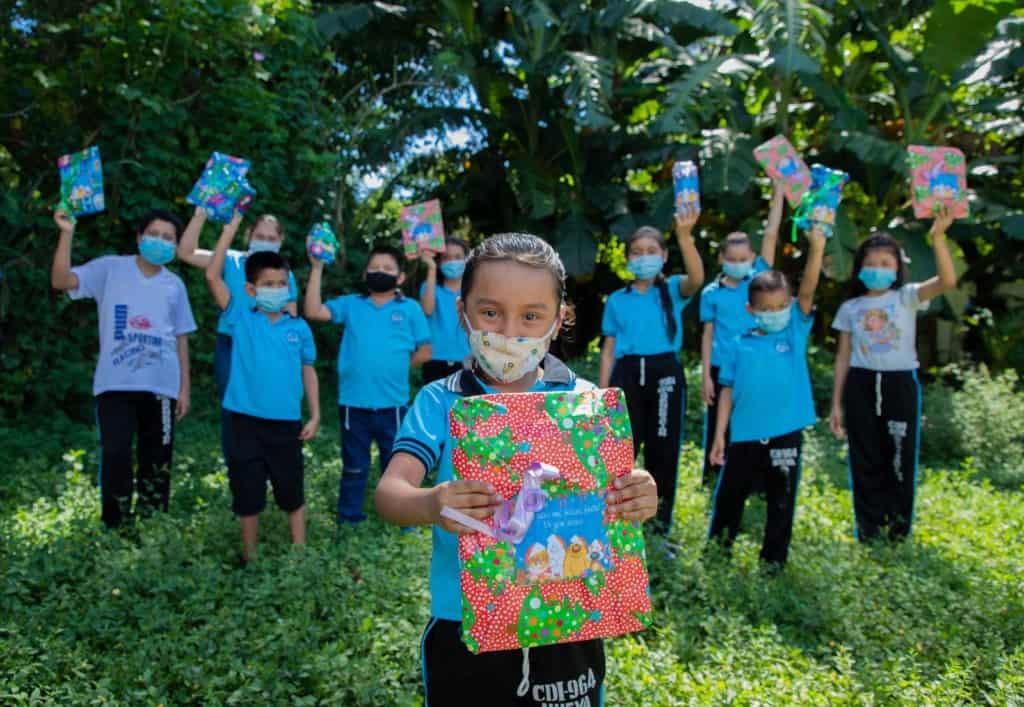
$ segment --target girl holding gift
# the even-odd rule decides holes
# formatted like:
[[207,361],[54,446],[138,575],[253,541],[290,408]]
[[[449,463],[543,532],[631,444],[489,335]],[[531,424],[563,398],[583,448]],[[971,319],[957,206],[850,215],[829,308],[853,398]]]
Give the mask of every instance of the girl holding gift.
[[916,344],[916,314],[932,299],[956,285],[956,275],[945,234],[954,217],[952,205],[945,204],[930,229],[938,274],[925,282],[909,283],[900,245],[888,234],[874,234],[861,244],[855,256],[850,298],[840,306],[832,327],[840,331],[835,366],[830,427],[838,437],[848,437],[851,484],[857,538],[865,542],[886,533],[893,539],[903,539],[911,533],[918,463],[921,401]]
[[760,256],[755,258],[749,235],[740,231],[727,236],[719,252],[719,261],[722,267],[722,273],[703,289],[700,300],[700,319],[703,325],[701,349],[702,369],[702,397],[706,406],[704,438],[704,460],[702,483],[706,486],[713,484],[720,468],[710,462],[711,446],[714,440],[717,420],[717,398],[721,391],[718,377],[724,353],[738,337],[754,327],[754,319],[746,308],[750,281],[756,274],[773,268],[783,207],[784,191],[782,183],[775,181],[767,226],[763,237]]
[[[433,359],[423,364],[422,377],[424,384],[443,378],[461,369],[463,361],[469,353],[469,346],[466,334],[460,323],[456,308],[457,301],[469,248],[466,241],[448,236],[445,240],[445,252],[440,255],[440,265],[435,259],[434,253],[427,251],[422,252],[421,259],[426,267],[426,278],[420,289],[420,302],[430,328]],[[442,285],[438,286],[438,269],[443,277]]]
[[656,480],[659,494],[658,527],[666,535],[670,527],[675,496],[685,400],[686,383],[679,356],[682,345],[682,312],[703,283],[704,275],[703,265],[694,243],[692,232],[700,213],[699,209],[687,208],[674,219],[677,241],[683,256],[686,274],[666,277],[662,272],[668,253],[661,232],[650,226],[641,227],[626,240],[628,269],[637,279],[608,297],[603,316],[602,328],[605,338],[601,354],[600,387],[617,386],[625,391],[633,432],[635,454],[643,449],[647,465]]
[[[394,444],[393,453],[375,494],[378,511],[385,520],[402,526],[434,525],[430,580],[433,614],[421,641],[425,702],[433,707],[466,704],[467,695],[485,696],[489,706],[544,704],[544,687],[559,683],[579,688],[574,699],[600,705],[605,668],[603,640],[551,645],[530,649],[472,654],[460,640],[462,616],[457,536],[474,531],[441,515],[446,506],[479,520],[492,516],[502,500],[488,483],[454,479],[448,412],[461,397],[479,394],[548,391],[570,391],[593,388],[546,351],[572,313],[564,297],[565,270],[554,248],[538,237],[525,234],[500,234],[487,239],[470,253],[465,265],[457,311],[468,334],[472,356],[466,368],[425,386],[418,394]],[[657,495],[653,478],[646,471],[636,470],[618,479],[606,499],[609,511],[622,519],[642,521],[655,515]],[[427,471],[438,468],[436,486],[420,488]]]
[[[247,303],[249,307],[254,307],[256,303],[246,290],[245,263],[249,254],[262,251],[279,252],[284,240],[284,231],[278,219],[270,214],[262,214],[246,230],[247,251],[228,249],[222,276],[234,301]],[[177,247],[177,255],[180,260],[205,271],[213,260],[213,251],[198,248],[199,237],[208,217],[207,209],[197,206]],[[232,343],[229,325],[222,312],[219,319],[215,346],[214,365],[218,397],[222,402],[226,392],[230,371]],[[221,408],[221,439],[222,453],[227,464],[230,456],[229,444],[231,413]],[[295,317],[297,313],[296,297],[298,292],[293,273],[288,272],[290,299],[283,311]]]

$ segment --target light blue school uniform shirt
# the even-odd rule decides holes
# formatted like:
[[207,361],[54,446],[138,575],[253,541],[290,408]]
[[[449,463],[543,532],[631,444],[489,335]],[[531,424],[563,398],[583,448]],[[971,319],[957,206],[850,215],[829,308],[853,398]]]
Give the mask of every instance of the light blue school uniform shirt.
[[724,282],[724,274],[717,277],[702,290],[699,309],[701,323],[712,322],[714,326],[712,343],[711,366],[720,366],[724,349],[733,344],[737,338],[755,327],[755,320],[746,308],[748,300],[750,282],[756,274],[770,269],[769,265],[760,257],[756,257],[752,272],[733,288]]
[[653,284],[643,294],[633,287],[627,286],[612,293],[606,301],[602,321],[602,332],[604,336],[615,337],[615,359],[630,355],[648,356],[681,351],[683,337],[682,312],[692,298],[682,296],[679,289],[683,275],[674,275],[666,279],[672,305],[672,314],[676,324],[675,335],[670,341],[659,288]]
[[[249,254],[247,251],[228,250],[226,254],[223,273],[223,279],[231,295],[232,301],[245,302],[247,307],[256,307],[255,298],[249,296],[246,290],[245,263]],[[297,299],[298,290],[293,273],[288,271],[289,302]],[[229,328],[223,312],[218,322],[217,334],[224,334],[230,336]]]
[[397,407],[405,405],[409,402],[409,375],[411,354],[420,346],[430,342],[430,334],[427,322],[419,303],[400,294],[378,307],[368,295],[349,294],[337,297],[325,303],[331,314],[333,322],[344,327],[337,364],[339,380],[338,403],[343,406],[374,409]]
[[[470,348],[465,330],[460,324],[456,306],[459,295],[440,282],[435,285],[435,305],[433,313],[427,318],[430,334],[433,360],[459,362],[463,361],[470,353]],[[420,300],[422,301],[426,283],[420,287]]]
[[242,300],[232,299],[221,318],[228,328],[227,334],[232,337],[231,373],[223,403],[224,408],[237,413],[270,420],[294,421],[301,420],[301,404],[304,393],[301,367],[315,363],[316,349],[311,329],[305,320],[283,313],[275,323],[266,314]]
[[796,298],[793,298],[790,324],[783,330],[770,334],[746,333],[724,352],[718,381],[724,386],[732,388],[733,411],[730,420],[730,442],[744,442],[768,439],[800,430],[816,421],[807,357],[807,345],[814,317],[803,313]]
[[[404,452],[417,458],[428,472],[436,467],[438,471],[435,484],[453,480],[452,445],[448,415],[453,404],[464,396],[497,392],[484,384],[471,371],[463,370],[444,379],[430,383],[420,390],[403,422],[393,447],[393,453]],[[457,536],[435,525],[432,529],[432,551],[430,573],[431,615],[444,620],[461,621],[460,571]],[[549,354],[542,362],[544,377],[534,385],[530,392],[579,391],[594,388],[593,384],[577,378],[566,365]],[[471,390],[466,384],[467,378],[474,382],[476,390]]]

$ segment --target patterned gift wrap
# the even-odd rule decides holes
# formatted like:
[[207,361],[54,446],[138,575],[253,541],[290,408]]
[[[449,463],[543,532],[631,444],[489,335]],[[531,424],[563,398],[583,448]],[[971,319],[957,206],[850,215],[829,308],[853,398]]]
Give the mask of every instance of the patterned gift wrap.
[[963,218],[969,216],[969,207],[966,177],[966,161],[964,155],[960,150],[950,147],[933,147],[912,145],[908,147],[908,157],[911,174],[911,197],[915,217],[920,218],[932,217],[936,215],[943,201],[952,200],[955,218]]
[[681,214],[690,209],[700,209],[700,194],[698,170],[696,164],[691,161],[681,161],[674,163],[672,171],[675,207],[676,214]]
[[850,178],[847,173],[818,164],[813,164],[811,169],[812,177],[811,187],[804,195],[799,208],[794,216],[794,226],[806,230],[815,225],[820,226],[826,236],[831,238],[836,221],[837,210],[841,200],[843,188]]
[[[604,499],[615,478],[629,473],[633,465],[632,432],[623,394],[618,388],[580,392],[527,393],[477,396],[457,401],[450,412],[455,477],[490,482],[507,502],[478,532],[459,537],[464,643],[475,653],[587,640],[639,631],[651,623],[651,607],[642,524],[608,517]],[[520,506],[530,508],[524,528],[514,522]]]
[[338,242],[329,224],[325,222],[313,226],[307,237],[307,251],[310,256],[329,265],[333,264],[335,260],[338,246]]
[[61,201],[59,206],[65,209],[73,219],[78,216],[89,215],[103,211],[105,207],[102,167],[99,148],[94,146],[83,151],[62,156],[57,161],[61,183]]
[[233,218],[236,207],[245,194],[244,178],[250,166],[250,161],[221,153],[213,152],[202,173],[187,198],[188,202],[206,209],[211,219],[216,222],[227,223]]
[[787,201],[793,206],[799,205],[805,193],[811,185],[811,172],[789,141],[784,136],[779,135],[754,149],[753,153],[755,158],[773,179],[781,180]]
[[437,199],[409,206],[403,207],[400,218],[402,233],[403,250],[408,260],[415,259],[424,251],[443,253],[445,249],[445,233],[439,199]]

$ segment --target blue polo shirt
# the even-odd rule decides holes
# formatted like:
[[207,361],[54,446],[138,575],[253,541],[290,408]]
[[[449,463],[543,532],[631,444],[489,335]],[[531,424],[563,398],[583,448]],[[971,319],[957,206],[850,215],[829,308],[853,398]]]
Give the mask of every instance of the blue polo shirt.
[[630,355],[648,356],[665,353],[678,353],[682,347],[683,334],[682,313],[692,298],[681,296],[679,288],[683,275],[673,275],[666,280],[672,304],[672,311],[676,326],[675,337],[670,341],[659,289],[653,284],[643,293],[632,287],[627,286],[612,293],[607,299],[602,320],[602,332],[604,336],[615,337],[615,359]]
[[[460,324],[455,303],[460,296],[438,281],[435,287],[435,304],[434,311],[427,319],[432,347],[432,360],[460,362],[469,355],[470,349],[466,332]],[[420,300],[422,301],[426,283],[420,287]]]
[[730,442],[744,442],[768,439],[800,430],[816,422],[807,357],[807,344],[814,316],[804,314],[797,299],[793,297],[791,321],[785,330],[771,334],[746,333],[724,352],[718,381],[725,387],[731,387],[733,407],[730,423]]
[[[225,259],[223,275],[223,279],[231,295],[232,301],[245,302],[248,307],[255,307],[255,298],[249,296],[246,290],[245,263],[249,253],[244,251],[228,250]],[[289,270],[288,277],[290,301],[297,299],[298,292],[294,275]],[[227,310],[220,317],[217,330],[219,334],[230,335],[229,328],[224,315]]]
[[304,392],[301,368],[305,365],[313,365],[316,358],[316,349],[311,330],[305,320],[285,313],[274,323],[266,314],[244,301],[232,299],[222,316],[233,342],[231,353],[231,374],[222,407],[235,412],[265,419],[291,421],[301,420],[301,404]]
[[[404,452],[419,459],[427,472],[434,468],[438,469],[435,485],[454,479],[451,438],[448,415],[453,403],[467,395],[496,392],[467,370],[429,384],[420,390],[403,422],[393,447],[393,453]],[[457,536],[435,525],[432,529],[432,552],[430,572],[431,609],[432,617],[461,622],[460,569]],[[531,392],[577,391],[594,388],[593,384],[579,379],[558,359],[548,354],[542,365],[545,376],[532,387]],[[474,381],[476,390],[468,390],[464,384],[466,375]]]
[[721,366],[722,351],[739,337],[755,326],[754,318],[746,309],[750,282],[755,274],[771,269],[761,257],[756,257],[752,273],[739,282],[735,287],[728,286],[722,274],[702,290],[700,301],[700,319],[702,323],[710,322],[714,324],[712,345],[711,366]]
[[333,322],[344,327],[338,359],[339,391],[338,397],[339,405],[374,409],[404,406],[409,402],[409,375],[411,354],[420,346],[429,342],[430,334],[426,319],[418,302],[399,295],[378,307],[368,295],[349,294],[337,297],[325,303],[331,314]]

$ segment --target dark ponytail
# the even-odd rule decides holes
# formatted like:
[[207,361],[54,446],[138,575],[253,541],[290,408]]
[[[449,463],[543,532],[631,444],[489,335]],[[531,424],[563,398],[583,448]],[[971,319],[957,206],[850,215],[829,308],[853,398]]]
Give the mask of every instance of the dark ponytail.
[[[667,333],[670,342],[674,342],[677,331],[676,319],[673,310],[672,300],[667,280],[663,272],[655,277],[653,285],[658,288],[661,305],[665,319]],[[665,256],[666,265],[668,253],[663,241],[663,234],[652,226],[641,226],[625,240],[627,255],[631,243],[642,238],[651,238],[658,243]],[[630,291],[632,287],[632,281],[626,287],[626,291]]]

